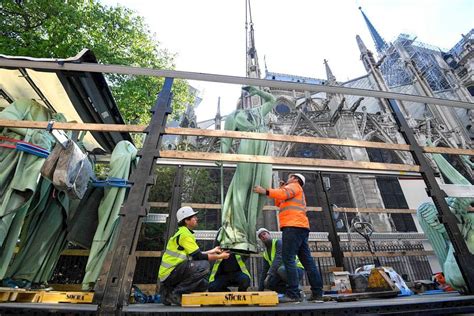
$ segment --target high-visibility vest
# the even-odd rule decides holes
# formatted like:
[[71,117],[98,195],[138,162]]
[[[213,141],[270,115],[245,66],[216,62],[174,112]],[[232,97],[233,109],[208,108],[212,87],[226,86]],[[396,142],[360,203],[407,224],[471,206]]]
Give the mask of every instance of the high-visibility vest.
[[[251,276],[245,264],[240,255],[236,254],[235,256],[238,264],[242,272],[248,276],[250,279],[251,277]],[[222,259],[218,259],[220,260],[216,260],[214,264],[209,278],[209,282],[213,282],[215,280],[215,276],[222,261]]]
[[[268,252],[267,248],[264,252],[263,257],[268,263],[271,266],[274,260],[276,253],[276,245],[278,240],[276,239],[272,239],[272,245],[270,257],[268,256]],[[304,269],[304,268],[297,256],[295,259],[297,267]]]
[[178,230],[170,239],[167,244],[166,250],[163,256],[159,269],[159,278],[162,283],[178,265],[184,261],[188,260],[188,255],[185,249],[181,250],[177,248],[183,248],[179,246],[176,240],[178,236],[182,236],[181,238],[185,236],[190,236],[196,245],[196,248],[199,249],[197,245],[195,237],[187,227],[181,226]]
[[287,227],[296,227],[309,228],[309,221],[306,212],[306,202],[303,190],[299,183],[290,183],[282,188],[276,189],[269,189],[269,197],[274,198],[277,206],[280,208],[279,216],[280,228]]

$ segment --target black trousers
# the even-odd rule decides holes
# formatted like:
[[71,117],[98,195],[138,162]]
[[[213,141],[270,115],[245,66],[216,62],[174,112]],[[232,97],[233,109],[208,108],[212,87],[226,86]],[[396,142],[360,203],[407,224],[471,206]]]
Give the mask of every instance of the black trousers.
[[207,290],[208,284],[208,275],[210,271],[210,265],[207,260],[191,261],[185,261],[177,266],[171,273],[165,281],[160,283],[160,293],[166,292],[180,295],[183,294],[188,294],[192,292],[203,292]]

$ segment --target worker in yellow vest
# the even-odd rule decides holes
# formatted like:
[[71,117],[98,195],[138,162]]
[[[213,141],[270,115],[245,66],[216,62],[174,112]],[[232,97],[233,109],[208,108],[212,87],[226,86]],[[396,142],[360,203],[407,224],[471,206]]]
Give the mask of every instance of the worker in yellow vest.
[[[259,291],[266,289],[272,290],[282,294],[286,293],[287,281],[287,273],[282,261],[282,241],[278,239],[272,239],[269,231],[265,228],[260,228],[257,232],[257,236],[263,243],[266,249],[263,254],[264,264],[263,270],[259,280]],[[297,269],[299,282],[301,282],[304,275],[304,268],[300,261],[296,258]]]
[[186,206],[181,208],[177,212],[178,230],[170,239],[167,243],[166,250],[163,255],[159,269],[160,289],[161,299],[164,305],[169,305],[174,304],[181,305],[181,295],[193,292],[202,292],[207,290],[208,284],[207,276],[210,270],[210,266],[209,261],[229,259],[230,253],[222,250],[218,246],[206,252],[202,252],[196,242],[193,230],[198,226],[197,212],[190,207]]
[[241,255],[232,253],[231,254],[228,260],[218,260],[214,262],[209,279],[209,285],[208,290],[211,292],[219,292],[230,291],[229,286],[237,286],[239,292],[246,291],[250,284],[251,280],[251,276]]

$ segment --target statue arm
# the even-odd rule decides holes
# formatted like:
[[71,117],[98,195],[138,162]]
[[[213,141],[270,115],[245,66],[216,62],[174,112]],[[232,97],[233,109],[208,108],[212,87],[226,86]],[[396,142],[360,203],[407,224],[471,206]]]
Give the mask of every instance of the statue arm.
[[256,95],[260,96],[263,100],[264,102],[262,105],[262,115],[264,116],[270,112],[276,104],[276,98],[271,94],[252,86],[250,86],[245,89],[246,90],[250,93],[251,96]]
[[[234,131],[236,128],[236,124],[234,114],[230,114],[225,121],[224,129],[227,130]],[[224,153],[228,153],[231,147],[233,139],[231,138],[221,138],[221,152]]]

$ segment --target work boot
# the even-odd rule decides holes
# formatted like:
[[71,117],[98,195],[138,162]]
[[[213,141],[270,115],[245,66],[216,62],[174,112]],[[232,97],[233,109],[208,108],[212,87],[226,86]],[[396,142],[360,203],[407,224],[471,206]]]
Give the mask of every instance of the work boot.
[[169,306],[173,303],[169,300],[170,293],[166,287],[162,286],[160,289],[159,293],[160,295],[161,301],[164,305]]
[[321,303],[329,301],[332,299],[330,296],[324,296],[320,294],[319,295],[315,294],[312,294],[307,300],[308,302],[317,303]]
[[181,306],[181,299],[182,295],[173,292],[169,294],[169,302],[176,305]]
[[281,296],[283,297],[279,297],[279,303],[299,303],[303,300],[302,299],[301,297],[290,297],[286,295]]

